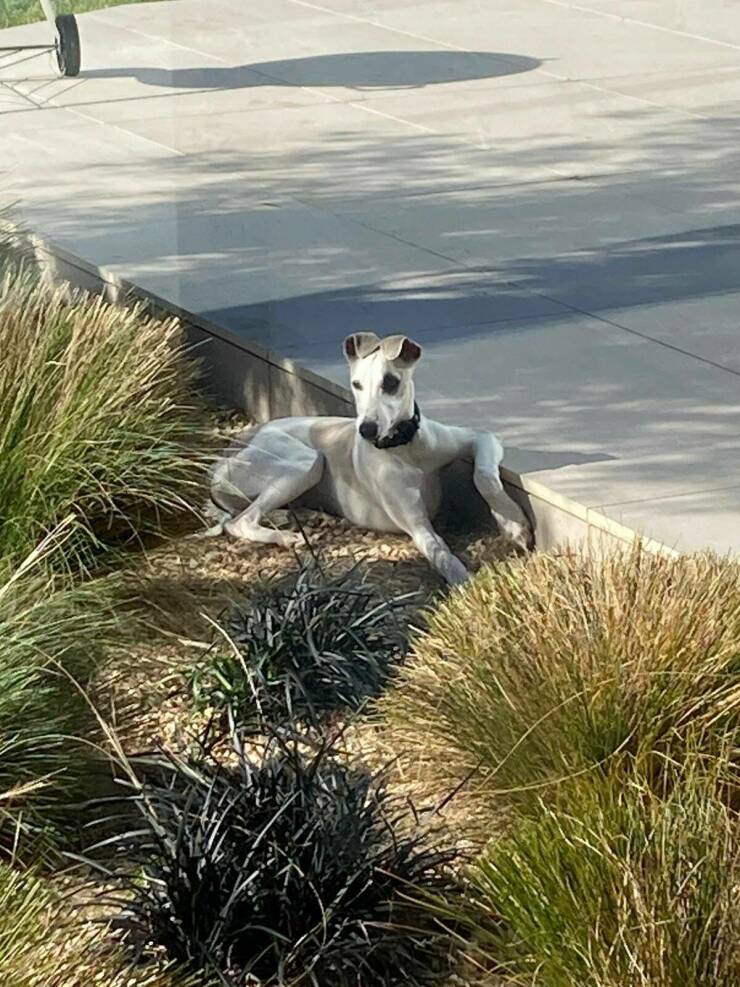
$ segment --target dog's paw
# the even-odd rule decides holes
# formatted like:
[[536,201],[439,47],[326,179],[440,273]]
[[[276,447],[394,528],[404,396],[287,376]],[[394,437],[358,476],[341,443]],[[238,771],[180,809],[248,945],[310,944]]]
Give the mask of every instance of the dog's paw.
[[442,573],[447,583],[452,587],[463,585],[470,579],[472,574],[468,571],[464,564],[455,556],[451,556],[447,562],[443,573]]
[[224,523],[224,533],[231,538],[247,543],[267,545],[273,545],[286,548],[296,548],[304,543],[301,533],[271,528],[237,519]]
[[502,535],[515,546],[525,551],[530,551],[534,549],[535,545],[534,533],[531,524],[499,518],[498,522]]
[[301,534],[297,532],[281,530],[274,532],[275,538],[275,544],[285,548],[294,549],[299,547],[304,544],[304,540]]

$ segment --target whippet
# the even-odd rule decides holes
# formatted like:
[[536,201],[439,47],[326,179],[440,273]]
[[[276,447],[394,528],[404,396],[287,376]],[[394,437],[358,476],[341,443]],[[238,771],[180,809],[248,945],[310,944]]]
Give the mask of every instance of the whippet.
[[473,463],[473,480],[503,534],[520,547],[532,547],[532,532],[523,511],[505,492],[498,472],[503,453],[502,443],[490,432],[445,425],[423,417],[416,403],[413,376],[422,348],[403,334],[382,339],[370,332],[352,334],[343,342],[357,411],[356,419],[340,417],[290,417],[255,426],[241,435],[214,468],[210,497],[223,514],[217,529],[245,541],[291,547],[301,542],[300,534],[268,527],[261,522],[268,512],[299,502],[341,516],[366,529],[407,533],[418,549],[449,584],[460,584],[470,573],[431,526],[441,500],[440,470],[457,459]]

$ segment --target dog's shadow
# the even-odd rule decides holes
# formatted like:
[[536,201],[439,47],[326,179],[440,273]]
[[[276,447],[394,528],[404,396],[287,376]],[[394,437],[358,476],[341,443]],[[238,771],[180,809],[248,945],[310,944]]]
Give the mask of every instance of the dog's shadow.
[[[435,526],[458,539],[466,536],[495,533],[497,528],[489,507],[475,485],[473,477],[474,468],[472,463],[460,460],[456,460],[441,470],[442,503],[435,519]],[[525,492],[507,485],[506,491],[521,507],[534,529],[535,519]]]

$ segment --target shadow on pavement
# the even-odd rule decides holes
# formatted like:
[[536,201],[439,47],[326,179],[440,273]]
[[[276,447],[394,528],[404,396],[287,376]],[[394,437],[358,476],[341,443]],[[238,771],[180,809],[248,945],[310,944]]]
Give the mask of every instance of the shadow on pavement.
[[351,52],[256,63],[240,66],[175,69],[171,70],[154,67],[94,70],[84,73],[86,78],[131,77],[144,84],[163,87],[202,89],[238,89],[264,85],[278,85],[318,87],[346,87],[364,89],[415,88],[429,85],[498,77],[530,71],[541,65],[540,59],[507,53],[439,51],[376,51],[357,53]]

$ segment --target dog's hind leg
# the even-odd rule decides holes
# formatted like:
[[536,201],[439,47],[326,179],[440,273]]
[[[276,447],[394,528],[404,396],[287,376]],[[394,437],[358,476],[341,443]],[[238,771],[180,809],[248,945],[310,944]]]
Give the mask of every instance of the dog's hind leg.
[[249,489],[245,491],[246,498],[255,497],[248,506],[223,525],[224,532],[232,537],[256,543],[273,544],[289,547],[299,544],[302,538],[298,533],[275,530],[262,524],[264,516],[274,510],[287,506],[318,483],[324,471],[324,460],[322,454],[299,441],[283,435],[276,443],[254,444],[230,461],[232,475],[237,481],[238,486],[243,489],[245,483],[238,483],[239,473],[249,477]]

